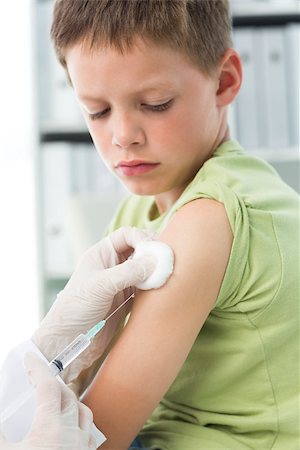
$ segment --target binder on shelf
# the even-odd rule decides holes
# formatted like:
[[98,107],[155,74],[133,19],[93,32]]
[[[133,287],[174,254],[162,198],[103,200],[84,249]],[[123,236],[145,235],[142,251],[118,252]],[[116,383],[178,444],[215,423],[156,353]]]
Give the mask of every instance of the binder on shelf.
[[295,14],[299,13],[299,0],[231,0],[231,5],[232,11],[234,15],[251,16],[263,16],[267,17],[269,15]]
[[66,210],[66,235],[71,251],[72,257],[76,263],[83,252],[102,238],[116,210],[122,199],[122,194],[115,192],[95,192],[93,193],[86,193],[76,194],[69,197]]
[[45,240],[44,263],[46,275],[51,278],[68,278],[74,269],[76,261],[82,252],[102,237],[109,224],[117,207],[125,193],[119,186],[119,182],[109,171],[92,145],[86,145],[72,146],[71,144],[59,143],[44,144],[42,151],[42,187],[43,193],[42,197],[43,217],[43,232]]
[[43,125],[56,124],[68,126],[72,126],[77,125],[78,127],[85,128],[84,120],[79,106],[72,89],[68,84],[66,75],[64,70],[60,65],[56,57],[50,37],[50,32],[53,8],[53,1],[45,0],[37,4],[37,30],[39,42],[38,46],[39,74],[39,86],[40,94],[39,105],[41,121]]
[[232,139],[236,139],[236,140],[240,139],[238,137],[237,121],[236,117],[237,113],[236,108],[236,104],[235,102],[231,104],[230,104],[228,108],[228,123],[230,131],[230,135]]
[[102,194],[120,192],[120,183],[110,171],[101,158],[92,144],[76,144],[76,146],[72,146],[72,156],[71,163],[72,171],[72,191],[74,194],[81,193],[93,193],[97,192]]
[[57,123],[62,123],[67,126],[76,124],[79,128],[84,126],[84,120],[78,103],[76,99],[75,94],[68,82],[66,74],[64,70],[60,65],[57,60],[52,47],[51,46],[49,52],[50,64],[51,88],[49,93],[50,95],[49,101],[51,106],[50,117],[50,122]]
[[272,161],[272,165],[277,171],[283,180],[297,192],[300,194],[300,163],[299,158],[292,160]]
[[286,63],[284,39],[284,27],[273,27],[271,28],[263,28],[256,31],[257,67],[257,77],[259,112],[259,123],[264,137],[261,146],[265,146],[268,148],[285,148],[289,146],[289,134],[288,117],[287,94]]
[[83,145],[77,144],[72,147],[72,158],[71,162],[72,166],[71,168],[72,172],[72,192],[76,194],[77,193],[85,193],[91,191],[92,180],[91,179],[90,166],[89,162],[90,154],[92,150],[90,145]]
[[254,34],[254,29],[250,27],[235,30],[233,36],[234,44],[236,49],[240,55],[243,65],[243,79],[242,86],[235,102],[236,114],[236,124],[237,128],[236,133],[238,140],[248,149],[259,147],[260,143],[257,116],[257,101],[256,97],[257,87],[257,80],[255,72],[256,68],[255,63]]
[[105,164],[98,153],[97,153],[96,149],[92,149],[89,154],[89,170],[91,182],[92,183],[91,190],[93,192],[97,192],[103,194],[108,194],[117,192],[119,183],[120,183]]
[[264,55],[261,47],[262,43],[262,33],[265,28],[256,28],[253,32],[253,41],[255,50],[254,59],[254,64],[255,82],[256,88],[255,97],[257,108],[257,125],[259,140],[259,144],[258,148],[263,149],[269,149],[269,145],[266,113],[267,115],[267,107],[266,102],[267,100],[265,83],[266,83],[265,65],[267,65],[263,63]]
[[299,136],[300,120],[299,113],[300,106],[299,102],[300,92],[300,24],[289,24],[285,29],[284,37],[285,43],[284,41],[286,60],[286,69],[287,93],[288,119],[290,142],[290,146],[299,148],[300,142]]
[[41,2],[37,2],[36,17],[36,33],[38,38],[37,51],[37,56],[38,86],[39,96],[38,94],[39,110],[39,120],[43,123],[50,119],[50,111],[49,90],[50,86],[49,73],[50,69],[49,56],[49,41],[50,19],[52,12],[53,5],[48,1]]
[[71,194],[72,187],[71,168],[72,150],[69,144],[45,144],[42,150],[42,164],[41,168],[42,172],[42,200],[43,224],[43,232],[45,245],[44,250],[44,265],[46,276],[59,278],[69,276],[74,268],[74,264],[66,235],[65,220],[67,202]]

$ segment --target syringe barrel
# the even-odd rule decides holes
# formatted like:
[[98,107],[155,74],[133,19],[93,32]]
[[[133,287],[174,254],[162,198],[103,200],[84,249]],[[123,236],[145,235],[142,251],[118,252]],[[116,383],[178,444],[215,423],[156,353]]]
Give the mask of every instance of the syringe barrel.
[[53,359],[49,365],[56,374],[60,373],[80,355],[90,344],[91,340],[86,334],[81,334],[75,338],[66,348]]

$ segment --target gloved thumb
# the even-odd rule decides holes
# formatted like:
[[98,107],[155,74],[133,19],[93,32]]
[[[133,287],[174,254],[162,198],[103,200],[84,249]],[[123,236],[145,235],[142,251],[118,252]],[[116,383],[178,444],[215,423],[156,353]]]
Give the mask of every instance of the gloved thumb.
[[31,352],[25,354],[24,359],[24,366],[33,384],[36,385],[40,379],[44,376],[49,376],[49,370],[46,363],[39,357],[35,353]]
[[[134,286],[144,281],[152,274],[155,269],[157,262],[155,256],[149,255],[145,255],[133,259],[129,259],[122,263],[111,268],[105,270],[105,276],[109,281],[107,287],[112,290],[110,293],[114,295],[129,287]],[[104,284],[102,279],[102,288]]]
[[61,410],[62,388],[60,384],[53,375],[46,362],[44,361],[34,353],[29,353],[25,354],[24,361],[24,365],[32,383],[36,387],[37,401],[39,409],[39,417],[35,417],[36,422],[43,417],[43,413],[55,416]]

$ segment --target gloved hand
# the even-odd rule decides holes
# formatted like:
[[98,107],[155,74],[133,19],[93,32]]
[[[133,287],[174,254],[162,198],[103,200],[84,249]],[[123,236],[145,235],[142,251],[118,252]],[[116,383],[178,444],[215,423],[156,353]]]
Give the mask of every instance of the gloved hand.
[[[147,278],[153,271],[155,267],[155,259],[150,256],[127,260],[138,242],[142,240],[153,240],[153,234],[136,228],[123,227],[108,236],[93,246],[84,253],[74,273],[65,287],[58,295],[53,305],[34,334],[32,340],[49,361],[53,359],[61,351],[80,333],[85,333],[98,322],[103,319],[130,295],[128,288]],[[91,366],[93,362],[101,356],[112,338],[120,322],[128,314],[128,309],[121,308],[119,312],[109,320],[104,328],[94,339],[91,345],[61,373],[65,383],[69,383],[77,378],[81,371]]]
[[0,435],[0,449],[6,450],[96,450],[97,446],[91,432],[93,421],[92,413],[89,408],[78,401],[74,393],[66,386],[55,378],[45,363],[40,360],[37,355],[30,353],[25,356],[25,366],[29,373],[32,383],[36,386],[37,392],[37,405],[36,414],[31,429],[22,442],[14,443],[8,443],[3,436]]

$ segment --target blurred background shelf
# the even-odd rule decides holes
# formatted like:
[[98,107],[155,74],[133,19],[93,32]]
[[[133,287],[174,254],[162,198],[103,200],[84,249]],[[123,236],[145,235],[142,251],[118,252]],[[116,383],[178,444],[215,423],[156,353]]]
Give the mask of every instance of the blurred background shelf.
[[41,143],[69,142],[74,144],[79,143],[92,143],[91,137],[87,130],[73,129],[68,128],[58,129],[53,128],[49,129],[45,127],[41,133],[40,138]]
[[243,14],[237,15],[233,17],[233,24],[235,27],[248,26],[260,26],[267,27],[282,26],[293,22],[296,23],[300,23],[300,12],[296,13],[276,13],[268,14],[266,13],[261,15],[255,14],[249,14],[245,15]]
[[300,11],[300,0],[231,0],[231,6],[232,12],[234,19],[237,17],[261,17],[267,21],[265,22],[270,22],[274,17],[283,16],[297,16]]

